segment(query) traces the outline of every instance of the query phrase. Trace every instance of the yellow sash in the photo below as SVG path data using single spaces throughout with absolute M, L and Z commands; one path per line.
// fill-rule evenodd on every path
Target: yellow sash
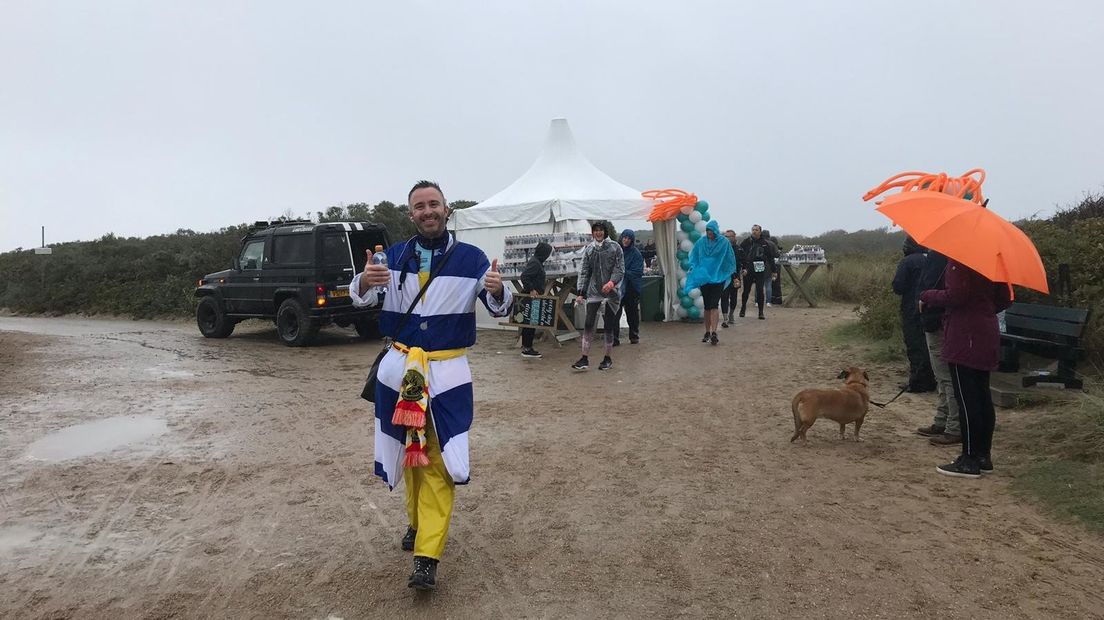
M 404 466 L 409 467 L 417 467 L 429 465 L 428 458 L 425 454 L 425 423 L 429 400 L 428 364 L 432 361 L 443 361 L 458 358 L 466 354 L 466 348 L 431 351 L 426 351 L 419 347 L 409 347 L 397 342 L 392 345 L 394 349 L 406 355 L 398 400 L 393 411 L 392 424 L 408 427 L 405 449 Z

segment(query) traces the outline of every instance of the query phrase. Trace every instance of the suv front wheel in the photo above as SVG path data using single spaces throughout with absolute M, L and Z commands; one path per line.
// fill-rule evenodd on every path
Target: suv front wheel
M 276 317 L 276 325 L 279 337 L 287 346 L 307 346 L 317 333 L 320 327 L 319 322 L 312 319 L 299 301 L 293 298 L 288 298 L 280 304 Z
M 225 315 L 217 299 L 211 295 L 201 298 L 196 310 L 196 319 L 199 330 L 206 338 L 226 338 L 232 333 L 236 322 Z

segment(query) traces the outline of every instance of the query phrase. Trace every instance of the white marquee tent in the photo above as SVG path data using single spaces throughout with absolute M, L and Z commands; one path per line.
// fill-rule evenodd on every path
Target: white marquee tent
M 480 247 L 491 258 L 501 255 L 505 237 L 524 234 L 563 232 L 590 232 L 589 220 L 645 220 L 654 203 L 642 197 L 641 192 L 616 181 L 591 164 L 578 150 L 566 119 L 552 119 L 542 153 L 528 171 L 505 189 L 476 205 L 453 213 L 450 224 L 458 239 Z M 481 327 L 496 326 L 496 322 L 481 309 L 477 316 Z M 674 238 L 673 227 L 662 227 L 665 234 L 658 236 Z M 671 265 L 663 265 L 666 274 Z

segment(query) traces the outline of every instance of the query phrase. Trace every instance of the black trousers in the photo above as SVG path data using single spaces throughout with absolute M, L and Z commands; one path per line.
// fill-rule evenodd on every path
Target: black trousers
M 640 312 L 640 296 L 639 292 L 632 290 L 630 286 L 626 286 L 626 291 L 616 315 L 616 321 L 617 329 L 615 340 L 619 342 L 620 336 L 620 320 L 623 313 L 627 316 L 628 330 L 630 341 L 635 341 L 639 339 Z
M 764 299 L 764 294 L 765 278 L 769 275 L 765 272 L 757 273 L 749 270 L 747 274 L 744 278 L 741 310 L 741 314 L 745 313 L 749 295 L 753 285 L 755 290 L 755 300 L 758 305 L 760 314 L 762 314 L 765 306 Z
M 927 390 L 935 386 L 935 380 L 922 322 L 918 314 L 901 312 L 900 315 L 905 346 L 909 365 L 909 388 L 916 390 Z
M 720 302 L 722 316 L 726 316 L 732 313 L 734 313 L 738 304 L 740 288 L 735 285 L 735 283 L 730 281 L 728 287 L 723 290 Z
M 959 408 L 959 416 L 963 442 L 962 454 L 975 459 L 991 454 L 992 440 L 995 424 L 995 413 L 990 390 L 990 372 L 951 363 L 949 365 L 957 403 Z
M 530 349 L 533 347 L 533 343 L 536 330 L 531 328 L 521 328 L 521 334 L 522 344 L 524 349 Z

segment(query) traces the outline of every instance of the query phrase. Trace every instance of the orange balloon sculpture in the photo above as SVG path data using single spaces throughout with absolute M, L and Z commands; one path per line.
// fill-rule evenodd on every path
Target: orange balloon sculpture
M 922 172 L 904 172 L 891 177 L 878 186 L 870 190 L 863 196 L 863 200 L 867 201 L 894 188 L 901 188 L 901 193 L 918 190 L 928 190 L 940 192 L 980 204 L 984 202 L 981 186 L 985 179 L 985 170 L 977 168 L 969 171 L 958 177 L 951 177 L 944 173 L 934 174 Z
M 653 208 L 647 219 L 650 222 L 670 220 L 678 216 L 684 206 L 694 208 L 698 202 L 698 197 L 694 194 L 678 189 L 663 189 L 661 190 L 650 190 L 642 192 L 642 196 L 651 200 L 662 201 Z

